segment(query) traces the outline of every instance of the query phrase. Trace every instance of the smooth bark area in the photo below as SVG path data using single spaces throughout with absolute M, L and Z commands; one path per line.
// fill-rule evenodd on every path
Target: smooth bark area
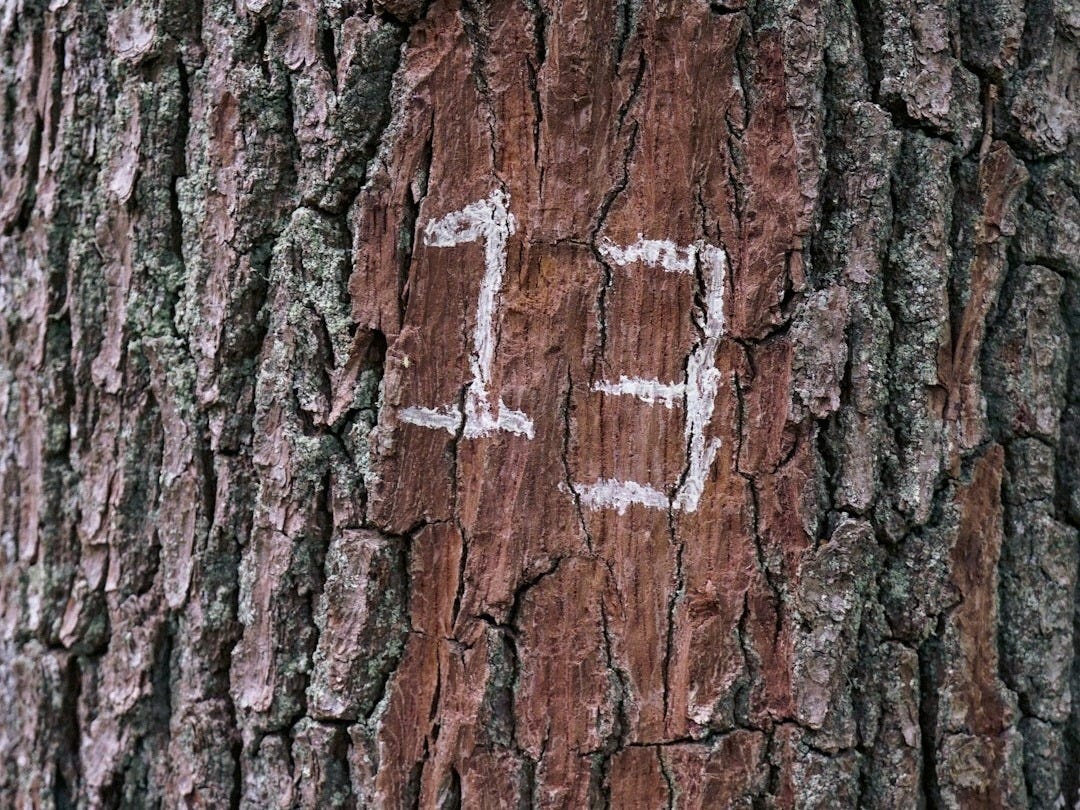
M 1073 0 L 730 0 L 9 0 L 0 7 L 0 767 L 0 807 L 681 808 L 1056 808 L 1080 801 L 1080 670 L 1076 583 L 1080 559 L 1080 6 Z

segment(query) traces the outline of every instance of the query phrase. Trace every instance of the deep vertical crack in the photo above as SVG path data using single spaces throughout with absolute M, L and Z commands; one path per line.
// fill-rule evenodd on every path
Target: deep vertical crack
M 580 528 L 590 555 L 596 552 L 585 516 L 580 493 L 575 486 L 569 461 L 572 432 L 572 406 L 573 384 L 572 372 L 568 366 L 567 371 L 567 385 L 565 394 L 562 399 L 561 412 L 563 427 L 561 456 L 564 478 L 563 484 L 574 500 L 575 510 Z
M 599 344 L 593 356 L 589 382 L 594 382 L 601 377 L 597 367 L 603 363 L 607 345 L 607 299 L 614 281 L 614 270 L 599 248 L 599 234 L 603 227 L 617 197 L 624 192 L 629 183 L 630 160 L 636 146 L 638 131 L 638 125 L 636 121 L 632 124 L 628 143 L 624 152 L 620 176 L 605 195 L 589 235 L 589 245 L 595 260 L 603 270 L 603 280 L 596 299 Z

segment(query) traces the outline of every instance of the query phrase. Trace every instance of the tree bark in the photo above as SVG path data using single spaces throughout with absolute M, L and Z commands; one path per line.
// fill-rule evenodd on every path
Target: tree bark
M 2 807 L 876 808 L 1073 807 L 1080 798 L 1080 672 L 1076 612 L 1080 508 L 1080 6 L 1069 0 L 153 0 L 8 0 L 0 12 L 0 799 Z

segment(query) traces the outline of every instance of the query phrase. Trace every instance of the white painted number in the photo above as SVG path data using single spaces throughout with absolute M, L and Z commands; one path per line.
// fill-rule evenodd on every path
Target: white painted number
M 488 198 L 471 204 L 460 210 L 428 223 L 424 231 L 424 244 L 433 247 L 451 247 L 459 244 L 481 241 L 485 244 L 485 270 L 479 295 L 470 366 L 472 377 L 464 396 L 464 414 L 456 404 L 440 408 L 408 407 L 399 412 L 399 417 L 405 422 L 455 433 L 463 427 L 463 435 L 467 438 L 481 437 L 499 429 L 533 439 L 533 421 L 523 412 L 510 409 L 499 399 L 493 410 L 488 388 L 490 382 L 495 340 L 494 318 L 498 293 L 501 288 L 506 265 L 506 246 L 509 236 L 515 232 L 517 222 L 508 209 L 508 197 L 502 190 L 495 190 Z
M 654 379 L 620 376 L 619 380 L 595 382 L 592 390 L 608 395 L 630 395 L 650 405 L 660 403 L 670 409 L 676 401 L 684 402 L 687 463 L 683 480 L 671 496 L 654 486 L 609 478 L 573 487 L 582 504 L 591 509 L 613 508 L 622 513 L 633 503 L 650 508 L 696 511 L 707 475 L 721 443 L 718 438 L 706 442 L 705 433 L 711 419 L 722 375 L 714 363 L 723 329 L 723 295 L 726 259 L 723 249 L 703 242 L 681 247 L 669 241 L 645 239 L 640 236 L 632 245 L 620 246 L 606 239 L 599 245 L 602 256 L 619 267 L 637 263 L 675 273 L 693 274 L 700 265 L 703 280 L 704 306 L 696 321 L 702 336 L 688 358 L 686 380 L 667 384 Z M 431 247 L 448 247 L 480 240 L 485 245 L 485 270 L 479 295 L 470 366 L 472 377 L 465 392 L 463 412 L 455 403 L 438 409 L 413 406 L 402 409 L 398 415 L 405 422 L 475 438 L 501 430 L 533 439 L 533 421 L 525 413 L 508 408 L 499 398 L 493 405 L 489 389 L 495 342 L 494 316 L 506 266 L 507 239 L 516 231 L 516 221 L 508 209 L 508 196 L 498 189 L 486 198 L 426 224 L 423 243 Z
M 704 310 L 696 320 L 703 337 L 688 357 L 686 381 L 679 383 L 663 383 L 654 379 L 620 376 L 619 382 L 601 381 L 594 384 L 593 390 L 610 395 L 631 395 L 650 405 L 661 402 L 668 408 L 679 398 L 684 402 L 686 418 L 684 431 L 687 447 L 687 465 L 683 479 L 672 498 L 657 488 L 631 481 L 601 479 L 591 484 L 574 486 L 582 504 L 592 509 L 613 508 L 622 513 L 632 504 L 661 509 L 673 508 L 690 512 L 696 510 L 703 492 L 705 480 L 720 445 L 719 438 L 706 442 L 705 432 L 711 419 L 722 375 L 715 367 L 715 356 L 723 330 L 723 297 L 726 257 L 721 248 L 701 242 L 681 247 L 669 241 L 644 239 L 639 235 L 638 240 L 629 246 L 619 246 L 606 239 L 600 244 L 600 253 L 618 267 L 638 263 L 675 273 L 693 274 L 700 262 L 704 289 Z

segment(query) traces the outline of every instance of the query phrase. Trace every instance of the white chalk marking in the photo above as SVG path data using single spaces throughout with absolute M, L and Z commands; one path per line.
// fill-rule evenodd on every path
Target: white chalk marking
M 398 416 L 403 421 L 425 427 L 436 429 L 444 429 L 452 434 L 456 433 L 461 423 L 461 415 L 458 409 L 452 406 L 443 410 L 411 406 L 398 411 Z
M 706 244 L 702 251 L 704 297 L 705 309 L 699 322 L 704 338 L 692 351 L 687 364 L 685 435 L 688 447 L 688 463 L 684 480 L 675 497 L 675 507 L 692 512 L 696 509 L 703 491 L 706 477 L 720 446 L 719 438 L 706 443 L 704 434 L 711 420 L 722 375 L 715 367 L 715 357 L 723 331 L 723 298 L 726 264 L 726 257 L 721 248 Z
M 506 266 L 506 247 L 508 238 L 516 231 L 516 220 L 508 210 L 509 198 L 504 191 L 496 189 L 485 199 L 470 204 L 461 210 L 428 222 L 424 230 L 424 244 L 433 247 L 449 247 L 470 242 L 483 241 L 485 245 L 485 270 L 479 293 L 470 366 L 472 376 L 465 393 L 463 414 L 456 404 L 438 408 L 409 407 L 399 411 L 399 418 L 406 422 L 435 429 L 445 429 L 452 433 L 463 427 L 463 434 L 467 439 L 483 436 L 497 430 L 503 430 L 532 439 L 534 435 L 532 420 L 523 412 L 510 409 L 499 399 L 493 409 L 488 390 L 495 347 L 494 316 Z
M 685 385 L 681 383 L 662 383 L 655 379 L 620 376 L 619 382 L 602 381 L 594 384 L 591 390 L 611 395 L 627 395 L 634 396 L 650 405 L 660 402 L 670 410 L 676 400 L 682 401 L 685 391 Z
M 667 509 L 669 505 L 669 498 L 667 494 L 651 486 L 631 481 L 621 481 L 613 479 L 600 479 L 594 483 L 586 486 L 576 485 L 574 489 L 583 505 L 591 509 L 614 508 L 622 515 L 631 504 L 640 504 L 650 508 Z
M 674 507 L 690 512 L 695 511 L 704 489 L 705 479 L 720 446 L 720 440 L 716 438 L 706 444 L 704 435 L 712 416 L 722 374 L 714 367 L 718 338 L 708 337 L 690 355 L 687 370 L 686 419 L 684 431 L 688 449 L 688 459 L 685 477 L 674 499 Z
M 693 273 L 699 262 L 702 270 L 704 308 L 695 320 L 703 336 L 688 357 L 686 383 L 662 383 L 657 380 L 621 376 L 618 382 L 604 381 L 594 384 L 593 390 L 612 395 L 632 395 L 651 405 L 659 401 L 669 408 L 677 398 L 684 398 L 686 413 L 684 435 L 688 451 L 684 479 L 671 498 L 656 488 L 631 481 L 602 479 L 590 485 L 573 487 L 582 504 L 592 509 L 615 508 L 621 514 L 634 502 L 649 508 L 671 508 L 692 512 L 698 508 L 707 476 L 721 443 L 719 438 L 706 442 L 705 434 L 713 414 L 722 374 L 715 366 L 715 357 L 724 328 L 723 295 L 727 257 L 721 248 L 701 242 L 681 247 L 667 240 L 647 240 L 639 234 L 638 241 L 623 248 L 604 238 L 598 248 L 604 257 L 622 267 L 635 262 L 677 273 Z
M 719 338 L 723 335 L 724 321 L 724 303 L 723 299 L 726 268 L 726 255 L 722 249 L 716 246 L 705 244 L 701 251 L 701 259 L 704 266 L 703 278 L 705 290 L 705 311 L 706 319 L 702 329 L 707 337 Z
M 680 247 L 669 240 L 657 240 L 645 239 L 639 233 L 637 241 L 627 246 L 619 246 L 606 237 L 601 240 L 598 246 L 600 253 L 607 259 L 620 266 L 624 266 L 637 262 L 656 267 L 675 273 L 694 273 L 698 249 L 697 245 Z

